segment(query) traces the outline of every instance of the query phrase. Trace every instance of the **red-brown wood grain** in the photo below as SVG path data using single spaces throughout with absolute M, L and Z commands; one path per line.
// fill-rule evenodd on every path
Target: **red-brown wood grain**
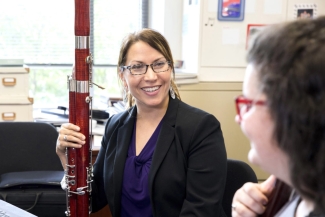
M 89 93 L 76 93 L 76 112 L 75 110 L 76 118 L 76 125 L 80 127 L 80 131 L 85 137 L 85 143 L 82 147 L 77 149 L 77 179 L 78 187 L 87 187 L 88 185 L 87 181 L 88 177 L 87 170 L 86 168 L 89 168 L 90 160 L 90 156 L 89 151 L 90 147 L 89 136 L 89 103 L 87 103 L 85 99 L 89 96 Z M 85 188 L 86 194 L 77 196 L 77 207 L 78 217 L 82 217 L 89 216 L 89 195 L 87 192 L 88 188 Z
M 89 201 L 88 182 L 89 178 L 87 169 L 90 169 L 91 165 L 90 159 L 91 159 L 89 127 L 89 109 L 90 111 L 89 94 L 89 65 L 86 60 L 89 55 L 90 57 L 89 45 L 87 42 L 85 47 L 81 47 L 77 46 L 75 50 L 75 59 L 73 79 L 73 83 L 77 85 L 75 91 L 69 91 L 69 122 L 80 127 L 80 131 L 86 138 L 85 144 L 80 148 L 68 148 L 67 151 L 68 165 L 75 165 L 75 168 L 68 168 L 68 175 L 71 176 L 75 175 L 75 185 L 68 184 L 71 191 L 78 193 L 78 188 L 79 188 L 86 193 L 78 195 L 79 194 L 70 193 L 67 201 L 69 205 L 70 217 L 89 217 L 90 206 Z M 83 36 L 90 37 L 90 14 L 89 12 L 90 0 L 75 0 L 75 36 Z M 84 39 L 88 40 L 89 38 Z
M 69 90 L 69 123 L 75 123 L 75 117 L 74 113 L 75 109 L 75 91 L 73 91 Z M 76 211 L 77 203 L 77 195 L 73 194 L 71 194 L 68 199 L 69 201 L 68 203 L 70 211 L 71 216 L 77 216 L 77 209 Z M 68 165 L 75 165 L 76 163 L 76 152 L 75 148 L 67 148 L 67 159 Z M 67 167 L 67 175 L 72 176 L 72 177 L 77 175 L 75 168 L 71 167 Z M 70 191 L 76 191 L 77 182 L 73 183 L 75 184 L 69 184 L 70 188 Z M 73 178 L 69 178 L 69 180 L 73 180 Z
M 89 66 L 86 61 L 87 57 L 91 54 L 90 53 L 89 49 L 75 49 L 75 79 L 78 81 L 88 81 L 89 79 Z
M 89 18 L 90 13 L 89 10 L 90 4 L 89 0 L 75 0 L 75 35 L 78 36 L 89 36 L 90 34 L 90 16 Z

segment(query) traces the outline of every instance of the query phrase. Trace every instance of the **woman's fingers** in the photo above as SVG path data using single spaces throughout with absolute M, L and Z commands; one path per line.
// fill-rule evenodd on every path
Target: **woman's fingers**
M 62 124 L 60 129 L 58 130 L 59 134 L 56 147 L 58 155 L 62 155 L 65 151 L 66 147 L 79 148 L 81 148 L 85 143 L 85 137 L 82 133 L 78 132 L 80 131 L 80 128 L 77 126 L 73 124 L 69 123 L 64 123 L 66 124 Z
M 241 203 L 235 203 L 237 204 L 233 204 L 232 213 L 232 217 L 256 217 L 258 214 L 248 208 L 248 207 Z
M 61 128 L 75 131 L 79 131 L 80 129 L 80 127 L 71 123 L 65 123 L 61 125 Z
M 259 184 L 253 183 L 246 183 L 243 187 L 243 192 L 240 196 L 239 199 L 243 205 L 244 204 L 247 207 L 254 212 L 258 214 L 262 214 L 264 212 L 265 208 L 265 204 L 266 204 L 268 200 L 267 198 L 260 189 L 259 186 L 260 188 Z
M 275 186 L 277 178 L 273 175 L 272 174 L 269 178 L 262 183 L 261 182 L 260 189 L 266 196 L 269 196 L 272 192 Z
M 72 132 L 68 132 L 67 134 L 60 134 L 59 137 L 60 143 L 64 144 L 75 143 L 81 145 L 85 144 L 85 137 L 81 134 L 82 133 L 76 134 Z M 83 139 L 80 139 L 81 138 Z
M 60 146 L 67 147 L 81 148 L 84 143 L 85 145 L 85 141 L 83 141 L 73 136 L 65 135 L 59 135 L 59 140 Z M 66 140 L 63 138 L 66 137 Z
M 80 129 L 79 127 L 70 123 L 65 123 L 67 124 L 62 124 L 62 125 L 59 131 L 59 137 L 60 143 L 65 144 L 69 147 L 70 143 L 76 143 L 81 145 L 85 144 L 85 137 L 82 133 L 78 132 Z
M 265 210 L 265 205 L 267 202 L 267 198 L 263 193 L 260 188 L 260 184 L 252 183 L 247 183 L 235 193 L 233 201 L 233 206 L 236 207 L 232 209 L 232 215 L 234 216 L 251 217 L 259 215 L 257 214 L 262 214 Z

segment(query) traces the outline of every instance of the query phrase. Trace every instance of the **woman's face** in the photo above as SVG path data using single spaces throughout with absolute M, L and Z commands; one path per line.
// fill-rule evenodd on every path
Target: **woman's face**
M 248 158 L 250 162 L 258 166 L 265 171 L 276 176 L 286 182 L 290 183 L 289 179 L 288 158 L 286 154 L 281 150 L 273 137 L 273 134 L 275 125 L 268 108 L 267 105 L 259 105 L 253 104 L 249 110 L 243 111 L 241 113 L 241 121 L 237 114 L 236 121 L 239 123 L 244 134 L 249 139 L 251 148 L 248 155 Z M 256 101 L 258 100 L 267 102 L 266 96 L 258 90 L 258 80 L 254 65 L 248 64 L 243 85 L 243 95 L 248 99 Z
M 171 67 L 166 71 L 157 73 L 153 71 L 151 67 L 149 66 L 146 73 L 141 75 L 132 75 L 129 70 L 125 69 L 121 76 L 123 83 L 134 97 L 138 109 L 163 108 L 167 108 L 168 104 L 169 96 L 168 94 L 172 76 L 172 71 Z M 138 64 L 144 64 L 148 65 L 154 63 L 158 61 L 166 61 L 166 58 L 159 52 L 153 48 L 143 41 L 139 41 L 134 44 L 129 48 L 125 65 L 128 66 Z

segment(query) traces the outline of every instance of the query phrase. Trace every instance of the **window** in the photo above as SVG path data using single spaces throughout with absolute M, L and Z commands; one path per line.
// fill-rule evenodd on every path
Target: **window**
M 0 58 L 24 59 L 24 63 L 30 67 L 30 94 L 34 99 L 34 108 L 49 107 L 54 108 L 60 105 L 67 106 L 68 102 L 67 75 L 71 74 L 74 57 L 74 1 L 58 0 L 54 1 L 34 0 L 10 0 L 0 6 Z M 120 96 L 120 88 L 117 82 L 116 71 L 116 66 L 118 59 L 120 45 L 123 38 L 129 33 L 148 26 L 148 0 L 90 0 L 91 30 L 91 51 L 94 57 L 93 76 L 93 82 L 105 87 L 105 90 L 101 90 L 96 87 L 93 88 L 93 96 L 95 106 L 101 102 L 107 103 L 107 97 L 112 95 L 116 96 Z

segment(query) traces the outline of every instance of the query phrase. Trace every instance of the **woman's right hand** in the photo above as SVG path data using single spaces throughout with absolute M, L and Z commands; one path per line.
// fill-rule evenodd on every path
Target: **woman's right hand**
M 56 150 L 56 152 L 59 156 L 66 153 L 65 152 L 66 147 L 81 148 L 85 143 L 85 137 L 82 133 L 78 132 L 80 131 L 80 127 L 70 123 L 64 123 L 66 124 L 62 124 L 60 129 L 59 130 L 59 135 L 57 141 Z
M 268 197 L 271 193 L 274 188 L 276 180 L 275 176 L 271 175 L 267 180 L 260 184 L 254 183 L 247 183 L 242 186 L 239 190 L 237 190 L 234 196 L 232 204 L 232 217 L 255 217 L 263 213 L 268 202 Z

